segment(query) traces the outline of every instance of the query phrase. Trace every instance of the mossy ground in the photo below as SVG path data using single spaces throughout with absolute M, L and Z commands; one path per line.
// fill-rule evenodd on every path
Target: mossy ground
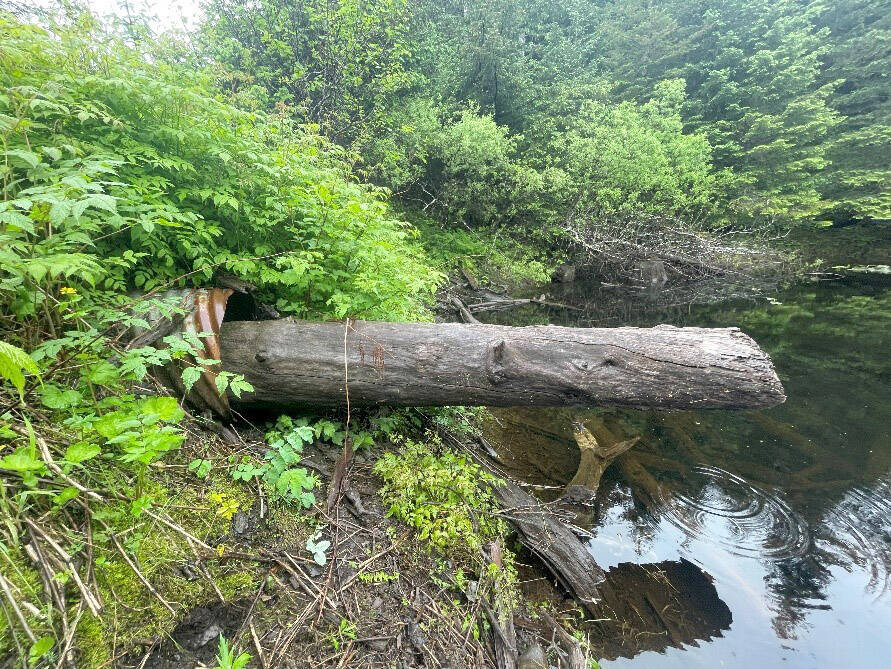
M 154 501 L 150 511 L 175 523 L 177 531 L 122 501 L 94 511 L 93 570 L 89 572 L 83 548 L 79 551 L 78 571 L 95 587 L 104 608 L 98 617 L 80 609 L 78 592 L 69 581 L 65 586 L 69 621 L 77 620 L 74 642 L 77 668 L 94 669 L 111 667 L 153 669 L 214 666 L 218 634 L 223 633 L 235 647 L 252 655 L 252 666 L 276 667 L 391 667 L 396 661 L 405 666 L 494 667 L 490 640 L 492 632 L 474 588 L 500 602 L 494 584 L 503 582 L 487 563 L 469 559 L 462 547 L 437 551 L 419 538 L 417 531 L 388 516 L 388 507 L 378 494 L 383 483 L 373 466 L 384 452 L 398 453 L 399 446 L 384 442 L 356 455 L 348 480 L 349 494 L 329 513 L 325 508 L 326 488 L 341 449 L 318 442 L 307 447 L 303 459 L 317 469 L 323 481 L 316 506 L 307 510 L 262 496 L 256 481 L 235 482 L 228 471 L 245 453 L 260 453 L 266 447 L 260 430 L 243 434 L 243 443 L 228 445 L 196 424 L 187 426 L 192 436 L 175 457 L 152 467 L 142 479 L 140 492 Z M 43 584 L 19 549 L 9 552 L 16 565 L 12 578 L 25 600 L 37 602 Z M 305 543 L 315 533 L 331 542 L 324 565 L 317 564 Z M 112 532 L 156 593 L 151 592 L 106 536 Z M 210 459 L 214 467 L 201 479 L 184 464 L 194 458 Z M 535 609 L 513 594 L 510 599 L 533 620 Z M 42 612 L 29 616 L 31 627 L 38 632 L 51 621 L 41 621 Z M 15 657 L 20 652 L 8 638 L 0 656 Z M 535 632 L 520 632 L 521 640 L 534 638 Z M 417 427 L 416 439 L 429 438 Z M 30 644 L 19 639 L 25 653 Z

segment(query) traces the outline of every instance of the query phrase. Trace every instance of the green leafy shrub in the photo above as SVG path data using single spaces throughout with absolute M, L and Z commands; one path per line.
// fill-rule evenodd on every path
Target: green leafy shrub
M 302 456 L 304 444 L 311 443 L 317 434 L 305 418 L 295 421 L 287 416 L 281 416 L 277 421 L 274 429 L 268 432 L 265 437 L 269 447 L 264 455 L 262 463 L 257 463 L 247 456 L 232 472 L 233 479 L 246 481 L 258 477 L 269 486 L 275 496 L 287 502 L 295 502 L 307 509 L 315 503 L 315 496 L 312 491 L 318 483 L 317 477 L 298 465 Z
M 570 178 L 573 192 L 565 201 L 575 200 L 574 209 L 595 217 L 618 212 L 646 212 L 693 218 L 710 213 L 721 184 L 730 177 L 713 169 L 711 146 L 703 133 L 684 133 L 680 110 L 685 100 L 683 80 L 670 80 L 659 83 L 648 102 L 642 105 L 631 102 L 615 103 L 603 97 L 581 101 L 574 113 L 566 119 L 567 129 L 553 138 L 554 153 L 560 157 L 560 164 Z
M 386 453 L 375 463 L 374 470 L 385 481 L 379 492 L 388 509 L 388 515 L 396 518 L 414 528 L 418 538 L 437 551 L 475 557 L 479 556 L 485 542 L 504 535 L 504 523 L 497 514 L 498 510 L 491 487 L 502 483 L 465 457 L 443 448 L 434 437 L 430 445 L 408 440 L 398 453 Z
M 74 291 L 153 289 L 173 283 L 202 284 L 223 268 L 258 285 L 282 311 L 311 317 L 344 315 L 397 319 L 418 319 L 439 278 L 407 242 L 413 231 L 391 215 L 382 191 L 360 185 L 351 178 L 342 150 L 285 118 L 243 111 L 223 101 L 214 90 L 210 76 L 176 65 L 149 62 L 122 44 L 101 39 L 88 28 L 46 31 L 0 18 L 0 88 L 0 133 L 4 138 L 3 193 L 0 210 L 0 317 L 33 317 L 60 298 L 63 286 Z

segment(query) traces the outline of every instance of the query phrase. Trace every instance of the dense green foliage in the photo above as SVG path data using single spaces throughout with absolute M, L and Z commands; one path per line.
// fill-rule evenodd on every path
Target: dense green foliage
M 420 540 L 428 543 L 430 547 L 443 553 L 462 553 L 476 559 L 486 541 L 502 536 L 504 532 L 504 522 L 497 516 L 498 508 L 490 488 L 500 482 L 475 464 L 435 442 L 430 444 L 408 441 L 398 453 L 386 453 L 375 465 L 375 471 L 385 481 L 380 493 L 388 508 L 388 513 L 414 528 Z
M 386 129 L 381 115 L 386 111 L 392 97 L 409 85 L 411 74 L 404 65 L 407 59 L 408 3 L 404 0 L 341 1 L 309 0 L 287 3 L 265 0 L 248 5 L 236 0 L 210 0 L 209 19 L 204 27 L 206 46 L 218 61 L 227 63 L 234 69 L 226 83 L 234 91 L 244 85 L 253 86 L 267 104 L 281 103 L 299 109 L 302 117 L 321 126 L 323 130 L 343 143 L 369 132 L 382 133 Z
M 222 478 L 204 453 L 190 461 L 198 487 L 170 489 L 159 478 L 162 460 L 187 447 L 186 415 L 178 400 L 152 384 L 149 369 L 177 360 L 187 390 L 205 369 L 220 364 L 202 355 L 201 334 L 169 334 L 146 346 L 128 346 L 129 334 L 147 329 L 151 314 L 175 318 L 182 313 L 181 300 L 167 289 L 209 285 L 222 270 L 254 285 L 280 312 L 311 318 L 371 317 L 385 319 L 424 319 L 439 277 L 413 239 L 416 233 L 392 213 L 382 190 L 357 183 L 344 150 L 286 115 L 249 109 L 250 95 L 226 97 L 210 73 L 178 63 L 178 47 L 144 42 L 145 53 L 104 31 L 87 14 L 65 24 L 41 28 L 0 15 L 0 134 L 2 141 L 0 228 L 0 564 L 5 602 L 12 596 L 31 606 L 20 616 L 0 618 L 0 656 L 11 651 L 36 663 L 55 660 L 67 634 L 85 666 L 108 664 L 109 638 L 129 639 L 170 631 L 176 609 L 157 593 L 147 608 L 144 580 L 173 586 L 169 565 L 195 549 L 182 532 L 202 533 L 229 521 L 243 503 L 243 486 L 266 485 L 271 503 L 296 509 L 312 507 L 317 478 L 299 465 L 306 424 L 281 422 L 270 434 L 266 458 L 229 461 Z M 89 566 L 92 582 L 77 585 L 86 616 L 69 628 L 66 609 L 39 585 L 62 574 L 74 560 Z M 210 592 L 234 592 L 253 583 L 251 574 L 229 582 L 230 570 L 214 567 L 205 584 L 177 588 L 176 607 L 187 611 Z M 164 508 L 173 494 L 210 512 L 177 518 Z M 218 391 L 235 395 L 252 389 L 238 376 L 224 371 L 216 376 Z M 26 535 L 50 552 L 49 562 L 30 562 L 20 548 Z M 329 420 L 307 428 L 313 439 L 334 439 L 343 432 Z M 94 597 L 122 602 L 129 612 L 100 618 Z M 34 537 L 33 518 L 48 532 Z M 146 514 L 161 525 L 144 529 Z
M 161 64 L 151 65 L 122 45 L 98 44 L 90 33 L 65 32 L 56 39 L 33 28 L 3 24 L 2 118 L 5 148 L 2 261 L 4 277 L 0 290 L 14 293 L 2 301 L 12 309 L 1 316 L 27 317 L 40 311 L 44 293 L 33 288 L 42 283 L 52 300 L 66 280 L 72 288 L 93 287 L 116 291 L 204 283 L 223 268 L 261 287 L 282 311 L 308 316 L 416 318 L 437 280 L 407 244 L 408 229 L 392 217 L 379 192 L 354 183 L 338 149 L 286 118 L 239 110 L 221 100 L 201 73 Z
M 826 58 L 825 80 L 838 82 L 831 99 L 832 106 L 844 117 L 830 144 L 828 156 L 831 162 L 823 177 L 823 192 L 831 204 L 833 216 L 839 220 L 858 219 L 891 220 L 891 172 L 888 155 L 891 144 L 891 13 L 883 0 L 842 0 L 828 4 L 817 23 L 828 28 L 831 48 Z
M 887 165 L 889 92 L 889 20 L 880 0 L 857 0 L 828 4 L 804 1 L 602 0 L 462 2 L 372 3 L 362 5 L 361 20 L 322 32 L 301 30 L 321 11 L 311 2 L 282 4 L 271 0 L 234 11 L 228 2 L 210 2 L 205 39 L 212 54 L 277 96 L 281 87 L 268 82 L 303 81 L 307 75 L 363 67 L 369 49 L 383 55 L 375 73 L 389 85 L 358 72 L 352 76 L 350 93 L 375 109 L 361 130 L 354 119 L 335 121 L 330 134 L 359 152 L 365 173 L 412 201 L 418 200 L 448 221 L 518 223 L 539 227 L 557 222 L 578 208 L 579 190 L 588 189 L 594 207 L 582 207 L 590 216 L 619 209 L 689 216 L 706 214 L 717 222 L 785 225 L 828 217 L 839 220 L 891 218 Z M 361 43 L 356 64 L 330 43 Z M 298 59 L 281 58 L 281 43 L 301 39 Z M 355 15 L 356 5 L 347 1 L 326 4 L 327 11 Z M 248 57 L 264 64 L 256 71 L 244 66 Z

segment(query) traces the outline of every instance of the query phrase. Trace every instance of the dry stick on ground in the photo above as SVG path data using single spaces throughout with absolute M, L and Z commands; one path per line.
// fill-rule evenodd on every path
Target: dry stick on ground
M 587 664 L 586 659 L 578 641 L 571 635 L 545 610 L 541 610 L 540 614 L 545 623 L 552 628 L 556 635 L 567 656 L 565 665 L 566 669 L 587 669 Z
M 39 573 L 41 578 L 46 596 L 49 598 L 61 615 L 63 628 L 63 634 L 68 633 L 67 608 L 62 587 L 55 577 L 55 574 L 43 555 L 37 542 L 31 542 L 23 546 L 25 553 L 29 557 Z
M 34 438 L 43 459 L 50 470 L 70 485 L 87 496 L 98 501 L 105 501 L 105 497 L 94 491 L 84 486 L 74 479 L 67 475 L 55 461 L 52 456 L 46 441 L 38 435 L 34 434 Z M 31 438 L 29 432 L 23 428 L 13 425 L 12 429 L 24 437 Z M 127 499 L 122 496 L 118 496 L 119 499 Z
M 10 632 L 10 636 L 14 643 L 20 657 L 24 658 L 25 654 L 24 650 L 17 636 L 14 632 L 15 626 L 13 619 L 10 615 L 3 597 L 0 597 L 0 608 L 3 612 L 6 620 L 7 628 Z
M 0 590 L 2 590 L 8 601 L 22 629 L 32 644 L 36 643 L 37 639 L 27 622 L 25 617 L 22 612 L 17 603 L 17 599 L 14 594 L 13 589 L 13 585 L 0 572 Z
M 252 640 L 257 651 L 260 662 L 262 669 L 266 669 L 267 665 L 263 649 L 261 643 L 254 626 L 253 621 L 249 625 L 249 629 L 251 636 Z
M 193 542 L 213 555 L 217 552 L 210 546 L 190 533 L 182 527 L 158 514 L 156 514 L 148 509 L 143 509 L 143 513 L 163 524 L 169 528 L 180 534 L 188 540 Z
M 243 621 L 235 637 L 236 639 L 240 638 L 246 627 L 252 626 L 252 618 L 256 605 L 263 593 L 271 569 L 264 574 L 259 587 L 250 605 Z
M 72 649 L 72 643 L 73 643 L 77 628 L 84 611 L 83 601 L 78 604 L 78 611 L 72 625 L 66 631 L 63 636 L 63 641 L 62 648 L 59 654 L 59 659 L 56 665 L 57 669 L 60 669 L 65 666 L 75 666 L 74 664 L 67 661 L 69 653 Z
M 25 522 L 29 528 L 32 534 L 32 540 L 37 541 L 38 537 L 46 542 L 56 553 L 63 561 L 68 568 L 72 579 L 80 591 L 84 602 L 94 616 L 99 617 L 102 607 L 98 600 L 91 590 L 82 580 L 72 557 L 48 534 L 39 527 L 32 521 L 26 518 Z

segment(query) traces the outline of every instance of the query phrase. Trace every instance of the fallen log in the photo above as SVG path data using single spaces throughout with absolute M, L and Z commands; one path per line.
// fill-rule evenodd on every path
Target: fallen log
M 455 308 L 464 323 L 473 324 L 481 324 L 481 322 L 472 315 L 463 301 L 459 298 L 455 296 L 451 296 L 450 301 Z
M 222 369 L 242 374 L 255 390 L 231 401 L 241 408 L 285 408 L 303 406 L 337 406 L 345 404 L 347 386 L 351 405 L 614 406 L 656 408 L 756 408 L 780 404 L 786 399 L 769 357 L 746 335 L 737 329 L 680 328 L 664 325 L 653 328 L 573 328 L 549 326 L 519 327 L 456 323 L 312 322 L 284 319 L 280 320 L 222 322 L 219 335 Z
M 514 299 L 506 298 L 477 303 L 469 305 L 468 309 L 473 313 L 479 313 L 491 311 L 499 311 L 522 305 L 532 304 L 574 311 L 581 311 L 580 307 L 555 302 L 547 301 L 543 296 L 539 298 L 524 298 Z
M 593 615 L 604 596 L 600 587 L 606 576 L 584 544 L 559 518 L 556 514 L 509 479 L 505 478 L 503 485 L 495 486 L 493 490 L 503 515 L 514 527 L 521 542 L 544 563 L 565 589 Z
M 479 464 L 503 482 L 492 487 L 492 492 L 497 501 L 502 517 L 513 526 L 520 542 L 539 558 L 565 590 L 584 606 L 587 611 L 596 617 L 603 602 L 610 606 L 614 605 L 614 594 L 611 590 L 601 591 L 601 586 L 605 578 L 605 573 L 597 563 L 585 544 L 553 509 L 522 489 L 518 483 L 505 474 L 490 460 L 470 445 L 463 442 L 447 430 L 439 430 L 440 435 L 453 446 L 466 452 Z

